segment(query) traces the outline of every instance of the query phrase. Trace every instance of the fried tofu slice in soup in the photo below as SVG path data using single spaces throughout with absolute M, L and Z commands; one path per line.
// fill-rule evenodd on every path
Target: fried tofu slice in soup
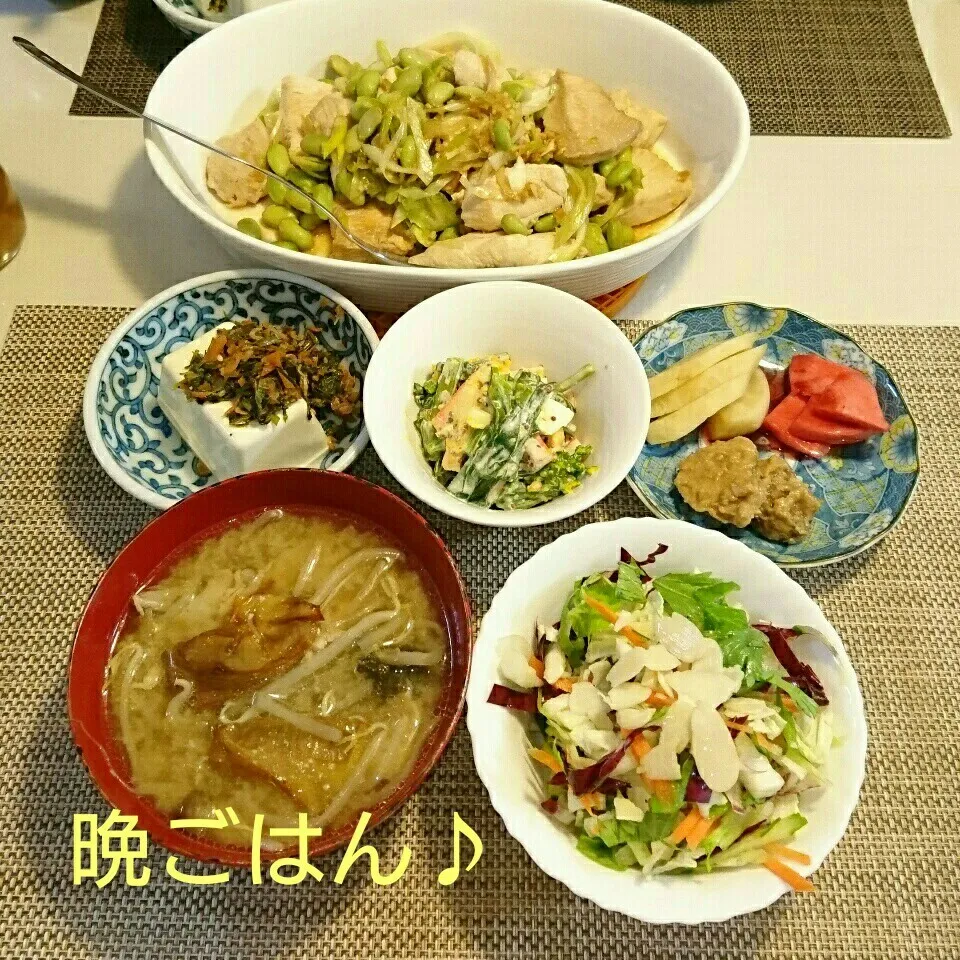
M 237 208 L 257 203 L 265 194 L 267 176 L 243 165 L 215 154 L 210 154 L 206 167 L 206 182 L 211 191 L 227 206 Z M 218 139 L 216 145 L 243 159 L 261 166 L 266 164 L 266 154 L 270 141 L 269 134 L 261 120 L 257 118 L 238 131 Z
M 350 231 L 356 236 L 371 246 L 389 253 L 404 256 L 413 248 L 413 240 L 403 233 L 391 227 L 392 214 L 389 209 L 369 201 L 361 208 L 349 209 L 341 207 L 336 212 Z M 355 243 L 335 225 L 331 224 L 332 234 L 330 257 L 363 262 L 377 262 L 374 258 Z
M 280 86 L 278 140 L 292 153 L 299 153 L 303 130 L 304 122 L 313 109 L 334 89 L 330 84 L 310 77 L 297 75 L 289 75 L 282 78 Z
M 688 199 L 692 191 L 692 184 L 688 171 L 679 171 L 652 150 L 636 146 L 632 152 L 634 166 L 642 172 L 643 180 L 641 188 L 637 190 L 633 203 L 622 212 L 620 218 L 630 226 L 637 226 L 660 218 L 672 212 Z
M 422 266 L 456 268 L 479 268 L 509 266 L 532 266 L 546 263 L 554 250 L 554 233 L 545 233 L 528 235 L 474 232 L 453 239 L 436 242 L 419 255 L 409 258 L 412 264 Z
M 560 210 L 568 191 L 568 181 L 563 168 L 550 164 L 518 164 L 509 171 L 501 171 L 502 175 L 489 176 L 475 183 L 467 182 L 462 203 L 462 218 L 465 225 L 474 230 L 488 232 L 499 231 L 503 216 L 510 214 L 516 215 L 528 228 L 540 217 Z
M 641 122 L 618 109 L 610 95 L 600 86 L 591 80 L 559 70 L 554 77 L 556 91 L 543 113 L 544 130 L 555 139 L 557 160 L 577 165 L 590 165 L 613 156 L 634 143 L 643 128 Z

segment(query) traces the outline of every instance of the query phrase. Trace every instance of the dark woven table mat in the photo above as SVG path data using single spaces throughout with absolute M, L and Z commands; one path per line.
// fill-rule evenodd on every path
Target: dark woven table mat
M 750 107 L 753 130 L 756 134 L 925 137 L 949 137 L 950 130 L 920 49 L 907 0 L 615 0 L 624 5 L 651 14 L 680 28 L 716 54 L 739 82 Z M 106 0 L 83 75 L 118 90 L 142 106 L 159 72 L 188 40 L 165 21 L 149 0 Z M 82 115 L 119 115 L 115 109 L 79 90 L 69 112 Z
M 843 841 L 816 875 L 817 895 L 785 898 L 761 913 L 712 927 L 646 926 L 579 900 L 536 868 L 504 830 L 474 771 L 464 724 L 429 781 L 397 815 L 370 835 L 388 873 L 405 843 L 414 851 L 411 866 L 398 885 L 380 890 L 356 867 L 341 888 L 331 882 L 340 859 L 335 855 L 317 862 L 327 877 L 293 887 L 253 886 L 243 870 L 222 887 L 180 885 L 164 875 L 164 853 L 155 847 L 149 862 L 154 874 L 146 887 L 71 885 L 71 823 L 74 812 L 107 813 L 73 749 L 64 708 L 65 674 L 72 630 L 94 581 L 123 543 L 155 514 L 117 488 L 93 460 L 84 437 L 79 406 L 86 370 L 102 340 L 126 313 L 120 309 L 58 306 L 19 308 L 0 358 L 0 799 L 0 956 L 33 959 L 283 960 L 348 957 L 352 960 L 465 960 L 556 957 L 613 960 L 642 956 L 654 960 L 877 960 L 960 956 L 960 837 L 954 826 L 960 764 L 960 711 L 955 693 L 960 635 L 960 556 L 956 536 L 960 512 L 955 483 L 960 475 L 960 328 L 854 328 L 849 331 L 897 376 L 923 432 L 923 480 L 903 523 L 877 547 L 852 561 L 795 575 L 824 608 L 847 644 L 864 690 L 870 730 L 868 771 L 859 806 Z M 480 615 L 511 570 L 552 538 L 585 522 L 643 512 L 638 500 L 623 486 L 593 510 L 550 527 L 511 531 L 469 526 L 426 511 L 455 554 Z M 478 867 L 449 889 L 437 885 L 437 874 L 450 863 L 450 822 L 455 809 L 478 831 L 486 847 Z M 396 490 L 371 450 L 358 463 L 357 472 Z

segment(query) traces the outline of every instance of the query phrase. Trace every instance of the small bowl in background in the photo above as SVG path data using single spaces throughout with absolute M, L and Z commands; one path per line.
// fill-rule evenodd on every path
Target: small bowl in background
M 102 690 L 114 645 L 133 609 L 131 598 L 143 586 L 166 574 L 171 565 L 229 524 L 278 508 L 300 513 L 332 511 L 375 526 L 401 546 L 433 592 L 448 636 L 450 667 L 435 713 L 436 723 L 410 772 L 390 796 L 370 809 L 372 827 L 392 814 L 420 787 L 439 760 L 455 730 L 463 706 L 472 646 L 470 602 L 453 560 L 442 540 L 410 506 L 384 489 L 348 475 L 301 469 L 263 471 L 227 480 L 187 498 L 148 524 L 118 555 L 94 589 L 76 630 L 68 672 L 67 705 L 73 736 L 88 771 L 107 803 L 127 815 L 137 815 L 139 826 L 170 851 L 200 860 L 249 867 L 251 849 L 224 845 L 171 828 L 169 815 L 161 813 L 148 798 L 134 791 L 125 755 L 114 728 Z M 348 843 L 356 822 L 326 831 L 310 844 L 310 856 L 320 856 Z M 265 861 L 289 852 L 262 850 Z
M 203 473 L 197 457 L 171 425 L 157 403 L 160 365 L 167 354 L 227 320 L 252 318 L 288 322 L 309 322 L 318 329 L 324 346 L 347 362 L 350 372 L 362 381 L 378 337 L 362 312 L 349 301 L 319 282 L 268 268 L 225 271 L 195 278 L 166 290 L 129 315 L 108 338 L 92 363 L 84 392 L 83 413 L 86 434 L 95 457 L 114 481 L 126 491 L 155 508 L 164 509 L 213 482 L 213 477 Z M 346 424 L 329 414 L 323 426 L 343 433 L 335 448 L 319 457 L 316 468 L 340 472 L 351 465 L 367 444 L 367 433 L 359 414 Z
M 207 33 L 225 21 L 211 19 L 201 16 L 191 0 L 153 0 L 154 4 L 168 21 L 181 32 L 191 37 L 197 36 Z
M 364 387 L 364 414 L 373 445 L 388 470 L 409 492 L 441 512 L 476 524 L 509 527 L 532 526 L 553 522 L 581 512 L 605 497 L 624 479 L 643 447 L 650 419 L 649 387 L 643 366 L 631 344 L 615 323 L 584 301 L 555 288 L 514 281 L 495 281 L 458 286 L 429 298 L 403 315 L 389 330 L 370 363 Z M 559 380 L 592 362 L 597 373 L 576 387 L 578 438 L 594 447 L 591 462 L 600 468 L 576 490 L 551 502 L 527 510 L 497 511 L 459 500 L 437 483 L 423 454 L 415 425 L 417 409 L 413 396 L 413 384 L 424 379 L 434 364 L 454 356 L 467 358 L 508 353 L 516 366 L 542 365 L 548 377 Z

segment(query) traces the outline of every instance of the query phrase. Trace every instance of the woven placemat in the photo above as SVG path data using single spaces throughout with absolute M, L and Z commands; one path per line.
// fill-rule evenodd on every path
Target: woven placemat
M 785 898 L 764 912 L 710 928 L 649 927 L 581 901 L 537 869 L 503 829 L 474 771 L 464 724 L 428 783 L 397 815 L 370 835 L 389 871 L 406 843 L 414 851 L 411 866 L 398 885 L 380 890 L 356 867 L 341 888 L 331 883 L 339 857 L 320 860 L 324 882 L 254 888 L 243 870 L 221 887 L 181 885 L 165 876 L 162 850 L 151 853 L 152 878 L 146 887 L 71 885 L 71 823 L 74 812 L 106 813 L 72 746 L 64 706 L 65 673 L 73 626 L 96 578 L 119 548 L 154 513 L 116 488 L 93 460 L 84 437 L 79 409 L 84 375 L 101 341 L 126 313 L 122 309 L 31 307 L 18 309 L 0 359 L 0 740 L 0 954 L 10 958 L 134 958 L 280 960 L 335 957 L 423 960 L 544 957 L 794 960 L 960 957 L 960 839 L 955 823 L 960 757 L 960 712 L 955 694 L 960 633 L 960 557 L 956 537 L 960 511 L 955 485 L 960 473 L 960 328 L 856 328 L 849 331 L 897 376 L 923 432 L 923 481 L 905 520 L 892 535 L 864 556 L 829 568 L 796 574 L 842 633 L 860 677 L 869 716 L 868 772 L 858 809 L 843 841 L 816 875 L 817 894 Z M 643 512 L 637 499 L 623 486 L 590 512 L 550 527 L 519 532 L 473 527 L 426 512 L 448 540 L 481 615 L 510 571 L 544 544 L 585 522 Z M 455 809 L 478 831 L 486 847 L 479 865 L 451 888 L 438 887 L 437 874 L 450 863 L 450 823 Z M 356 471 L 396 490 L 370 450 Z
M 949 137 L 950 130 L 925 63 L 906 0 L 614 0 L 665 20 L 697 39 L 723 61 L 740 84 L 750 108 L 754 134 L 925 137 Z M 83 76 L 118 90 L 143 107 L 157 74 L 188 41 L 162 18 L 150 0 L 105 0 Z M 119 115 L 115 108 L 79 91 L 69 112 L 82 115 Z

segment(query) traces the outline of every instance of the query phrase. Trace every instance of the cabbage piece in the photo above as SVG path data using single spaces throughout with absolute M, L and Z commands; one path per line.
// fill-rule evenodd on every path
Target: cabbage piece
M 555 236 L 555 250 L 549 262 L 559 262 L 574 259 L 580 251 L 592 208 L 596 187 L 596 182 L 592 168 L 578 168 L 565 165 L 564 169 L 567 175 L 569 189 L 559 219 L 560 223 Z

